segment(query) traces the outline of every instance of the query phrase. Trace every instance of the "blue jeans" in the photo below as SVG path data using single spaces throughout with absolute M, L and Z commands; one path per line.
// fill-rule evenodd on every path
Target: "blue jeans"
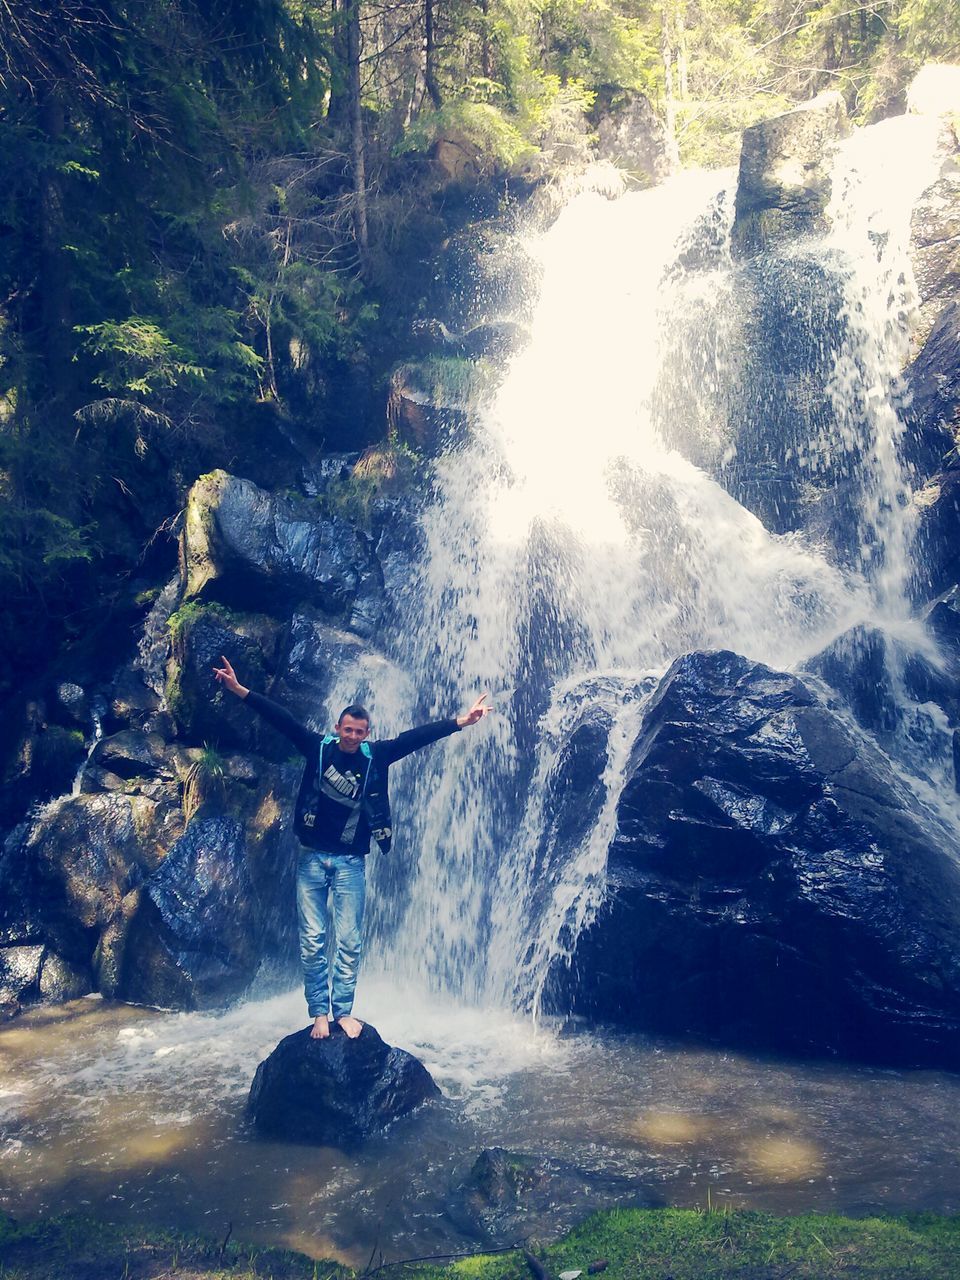
M 304 975 L 304 989 L 310 1017 L 326 1015 L 331 1008 L 334 1019 L 351 1013 L 360 962 L 362 942 L 361 933 L 365 896 L 365 857 L 352 854 L 333 854 L 305 849 L 300 856 L 297 879 L 297 898 L 301 959 Z M 331 992 L 328 988 L 329 980 L 326 942 L 327 929 L 328 895 L 332 895 L 332 911 L 335 946 Z

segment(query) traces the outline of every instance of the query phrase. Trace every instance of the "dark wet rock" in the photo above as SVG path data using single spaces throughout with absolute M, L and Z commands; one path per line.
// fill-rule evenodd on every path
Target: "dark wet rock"
M 298 613 L 291 619 L 279 665 L 279 678 L 269 692 L 298 718 L 319 730 L 332 727 L 342 709 L 331 701 L 334 688 L 347 673 L 353 673 L 353 684 L 359 684 L 358 669 L 366 659 L 376 666 L 384 662 L 375 658 L 355 635 L 328 625 L 314 615 Z M 280 738 L 264 723 L 261 728 L 261 743 L 272 743 L 280 759 L 290 755 L 290 741 Z
M 162 860 L 167 847 L 183 828 L 177 799 L 171 796 L 160 802 L 146 797 L 114 794 L 79 795 L 49 805 L 31 826 L 23 847 L 23 872 L 34 925 L 42 930 L 42 936 L 63 960 L 80 969 L 90 969 L 101 935 L 123 916 L 123 901 Z
M 731 247 L 736 257 L 749 257 L 790 240 L 825 228 L 825 212 L 830 195 L 829 147 L 847 131 L 846 111 L 840 93 L 825 93 L 808 103 L 783 115 L 757 123 L 744 131 Z
M 927 500 L 921 508 L 917 540 L 917 557 L 920 600 L 928 600 L 947 591 L 960 580 L 960 468 L 951 456 L 949 466 L 927 486 L 924 496 Z
M 160 863 L 167 847 L 183 829 L 177 791 L 160 799 L 120 794 L 79 795 L 52 802 L 11 834 L 0 853 L 0 945 L 41 947 L 45 958 L 41 978 L 35 986 L 35 998 L 62 1000 L 97 989 L 112 996 L 115 985 L 107 969 L 100 973 L 107 953 L 115 957 L 122 951 L 131 900 L 141 882 Z
M 497 1147 L 483 1150 L 477 1158 L 464 1183 L 464 1189 L 478 1205 L 488 1209 L 501 1210 L 513 1206 L 518 1199 L 541 1183 L 545 1175 L 545 1168 L 542 1161 L 530 1156 Z
M 930 331 L 944 305 L 957 300 L 960 289 L 960 150 L 955 133 L 945 122 L 941 139 L 942 165 L 938 178 L 920 197 L 914 206 L 911 217 L 910 256 L 917 288 L 920 311 L 918 338 L 922 341 Z
M 578 847 L 597 821 L 606 793 L 603 777 L 612 717 L 605 707 L 588 701 L 576 722 L 567 728 L 553 768 L 545 781 L 544 811 L 545 819 L 535 855 L 531 883 L 534 891 L 530 909 L 534 915 L 539 914 L 539 904 L 551 895 L 559 877 L 563 875 L 569 851 Z
M 283 1039 L 257 1070 L 250 1093 L 249 1107 L 257 1128 L 266 1135 L 342 1147 L 352 1146 L 441 1094 L 424 1065 L 406 1051 L 387 1045 L 371 1025 L 365 1024 L 359 1038 L 352 1040 L 336 1025 L 327 1040 L 311 1040 L 308 1027 Z
M 179 572 L 162 589 L 144 621 L 133 669 L 138 673 L 146 687 L 159 697 L 163 694 L 166 678 L 166 670 L 170 649 L 170 636 L 169 621 L 180 603 L 182 590 Z
M 444 336 L 450 340 L 450 352 L 422 362 L 407 362 L 395 369 L 391 377 L 389 408 L 390 418 L 402 443 L 420 452 L 436 454 L 446 442 L 462 432 L 471 408 L 471 388 L 479 379 L 478 366 L 466 358 L 450 333 L 443 328 Z
M 890 638 L 879 628 L 859 625 L 840 636 L 821 652 L 805 663 L 806 670 L 818 675 L 831 687 L 841 693 L 861 726 L 876 734 L 893 731 L 897 725 L 899 709 L 899 690 L 895 687 L 893 672 L 888 658 L 892 645 Z
M 44 940 L 39 909 L 39 887 L 35 861 L 28 848 L 31 824 L 28 820 L 16 825 L 0 846 L 0 946 L 37 944 Z
M 0 947 L 0 1021 L 13 1017 L 26 1005 L 36 1002 L 40 997 L 40 974 L 44 951 L 43 945 L 35 943 Z
M 955 586 L 929 610 L 925 620 L 926 627 L 937 641 L 941 652 L 948 661 L 952 672 L 960 673 L 960 586 Z
M 727 652 L 689 654 L 673 664 L 650 703 L 635 746 L 618 809 L 618 832 L 609 852 L 607 897 L 594 924 L 581 937 L 571 974 L 554 974 L 554 1005 L 648 1030 L 710 1037 L 729 1044 L 902 1063 L 960 1065 L 960 874 L 955 832 L 943 828 L 917 803 L 883 755 L 800 680 Z
M 128 932 L 118 996 L 123 999 L 166 1007 L 189 1009 L 216 1006 L 241 993 L 255 976 L 261 959 L 262 931 L 260 913 L 247 861 L 243 824 L 232 817 L 196 817 L 143 887 L 141 902 Z
M 574 1225 L 592 1210 L 615 1202 L 637 1204 L 637 1180 L 605 1170 L 597 1173 L 552 1157 L 494 1147 L 481 1152 L 463 1179 L 451 1190 L 444 1212 L 459 1230 L 486 1245 L 497 1245 Z
M 960 403 L 960 301 L 950 301 L 943 308 L 921 353 L 906 372 L 906 383 L 910 400 L 906 416 L 910 435 L 925 442 L 927 451 L 919 470 L 919 480 L 928 482 L 916 497 L 919 515 L 917 564 L 920 596 L 928 599 L 944 592 L 960 579 L 960 466 L 956 446 L 956 426 Z
M 167 667 L 166 701 L 184 739 L 195 744 L 207 743 L 223 749 L 251 749 L 257 744 L 257 720 L 235 695 L 227 693 L 215 679 L 212 671 L 226 655 L 247 687 L 263 689 L 268 681 L 268 672 L 275 664 L 280 625 L 266 615 L 239 614 L 220 605 L 190 602 L 174 615 L 171 655 Z
M 858 723 L 876 738 L 890 755 L 899 756 L 906 748 L 905 766 L 918 777 L 923 773 L 916 726 L 908 730 L 917 708 L 931 703 L 940 707 L 951 724 L 960 716 L 960 663 L 948 660 L 942 662 L 926 643 L 919 646 L 902 637 L 892 635 L 879 628 L 861 624 L 840 635 L 826 648 L 805 663 L 805 670 L 818 676 L 840 695 L 840 704 L 850 709 Z
M 349 481 L 354 467 L 361 457 L 359 452 L 329 454 L 304 467 L 301 476 L 304 491 L 308 497 L 315 498 L 323 496 L 332 487 L 341 486 Z
M 678 165 L 677 157 L 671 156 L 665 129 L 648 98 L 633 90 L 600 88 L 592 113 L 596 123 L 596 147 L 598 159 L 608 161 L 627 173 L 636 186 L 648 187 L 656 184 L 670 175 Z
M 75 964 L 53 953 L 49 953 L 44 956 L 39 973 L 39 994 L 42 999 L 59 1003 L 78 998 L 91 992 L 96 988 L 89 966 Z
M 195 482 L 189 496 L 181 547 L 185 599 L 214 600 L 249 610 L 259 608 L 285 615 L 296 602 L 312 603 L 364 635 L 375 625 L 382 596 L 382 578 L 368 539 L 344 518 L 324 513 L 316 503 L 302 497 L 271 495 L 248 481 L 217 470 Z
M 658 415 L 673 424 L 671 441 L 689 458 L 713 474 L 733 496 L 778 534 L 800 530 L 839 549 L 841 561 L 859 570 L 861 535 L 851 514 L 861 508 L 862 442 L 838 435 L 832 393 L 835 354 L 849 320 L 844 289 L 850 265 L 827 252 L 823 241 L 802 237 L 799 232 L 823 230 L 820 213 L 810 222 L 808 208 L 790 233 L 749 248 L 736 275 L 734 329 L 724 349 L 725 376 L 724 417 L 733 425 L 728 436 L 685 427 L 690 413 L 680 410 L 699 380 L 709 387 L 717 356 L 708 346 L 693 344 L 693 368 L 658 389 Z M 917 497 L 930 576 L 918 589 L 918 600 L 927 599 L 957 580 L 956 548 L 960 543 L 960 525 L 952 480 L 937 481 L 953 443 L 954 420 L 959 399 L 950 389 L 960 385 L 956 330 L 946 314 L 894 393 L 906 427 L 900 443 L 901 456 L 914 488 L 931 487 Z M 755 127 L 776 132 L 784 122 L 810 125 L 816 134 L 818 114 L 801 111 Z M 744 203 L 752 180 L 742 171 L 733 241 L 743 234 Z M 680 256 L 687 270 L 710 243 L 701 233 Z M 817 208 L 830 194 L 825 186 L 810 208 Z M 774 192 L 764 195 L 762 171 L 759 199 L 779 200 Z M 744 167 L 748 165 L 750 129 L 744 143 Z M 696 309 L 715 305 L 702 299 L 693 303 Z
M 740 267 L 737 292 L 742 308 L 738 317 L 737 351 L 749 353 L 749 364 L 740 371 L 731 370 L 729 412 L 737 431 L 716 463 L 697 459 L 714 472 L 727 491 L 776 533 L 807 529 L 852 555 L 860 540 L 850 513 L 850 490 L 860 457 L 853 448 L 846 452 L 836 439 L 835 412 L 828 389 L 834 370 L 834 349 L 843 332 L 844 297 L 841 272 L 817 250 L 794 249 L 763 254 Z
M 90 700 L 85 690 L 78 684 L 68 681 L 62 681 L 56 687 L 53 702 L 58 720 L 62 718 L 67 725 L 86 730 L 91 723 L 91 707 Z
M 100 763 L 89 766 L 90 782 L 104 788 L 51 802 L 12 832 L 0 851 L 0 948 L 41 948 L 43 960 L 39 975 L 19 982 L 28 993 L 1 994 L 7 1012 L 17 1012 L 12 1001 L 65 1000 L 95 989 L 106 996 L 190 1009 L 218 1004 L 245 989 L 265 956 L 286 967 L 295 951 L 294 872 L 297 858 L 287 802 L 295 790 L 295 768 L 272 766 L 260 758 L 166 745 L 156 736 L 127 729 L 98 747 Z
M 143 730 L 151 727 L 157 723 L 156 717 L 162 701 L 157 693 L 147 684 L 142 671 L 131 666 L 122 668 L 117 674 L 111 687 L 108 707 L 109 725 L 111 729 L 126 727 Z
M 2 772 L 0 779 L 0 831 L 8 830 L 21 820 L 30 808 L 70 790 L 86 751 L 83 734 L 80 729 L 49 722 L 43 701 L 29 699 L 8 710 L 9 721 L 4 727 L 5 737 Z
M 160 735 L 147 733 L 136 730 L 124 730 L 100 741 L 91 754 L 90 761 L 93 766 L 115 775 L 120 779 L 149 778 L 164 776 L 171 778 L 176 777 L 176 768 L 170 751 Z

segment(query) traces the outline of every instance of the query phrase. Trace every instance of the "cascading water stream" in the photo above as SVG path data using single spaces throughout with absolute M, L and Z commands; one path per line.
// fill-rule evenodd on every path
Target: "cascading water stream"
M 846 275 L 841 340 L 834 357 L 834 370 L 829 389 L 833 406 L 832 439 L 819 442 L 822 451 L 838 450 L 858 460 L 854 500 L 857 507 L 862 572 L 871 585 L 876 620 L 897 626 L 908 617 L 915 516 L 910 484 L 901 452 L 904 424 L 898 410 L 901 374 L 907 362 L 916 318 L 917 294 L 908 252 L 911 214 L 918 197 L 937 177 L 937 139 L 941 121 L 936 116 L 905 115 L 856 132 L 839 147 L 832 178 L 833 195 L 828 214 L 832 230 L 825 247 L 842 265 Z M 890 156 L 897 156 L 895 183 L 890 181 Z
M 528 346 L 513 360 L 472 441 L 451 450 L 438 464 L 435 498 L 422 519 L 426 553 L 418 581 L 410 582 L 397 664 L 412 675 L 422 706 L 437 714 L 486 688 L 494 692 L 498 715 L 416 770 L 399 855 L 414 864 L 405 908 L 391 935 L 377 940 L 391 972 L 470 1001 L 536 1007 L 551 965 L 571 951 L 602 900 L 606 857 L 628 754 L 653 674 L 690 649 L 727 647 L 782 669 L 794 666 L 858 620 L 906 626 L 913 531 L 909 486 L 899 452 L 898 379 L 907 354 L 914 294 L 907 256 L 910 208 L 935 173 L 936 119 L 911 117 L 859 132 L 841 147 L 834 176 L 833 231 L 815 249 L 843 281 L 843 299 L 829 390 L 833 411 L 830 440 L 812 438 L 804 466 L 838 451 L 848 456 L 859 564 L 797 535 L 775 536 L 670 442 L 687 442 L 687 453 L 718 456 L 737 438 L 727 387 L 746 367 L 737 342 L 738 278 L 726 248 L 731 177 L 688 173 L 655 190 L 613 199 L 586 188 L 528 249 L 543 277 Z M 590 707 L 606 715 L 608 749 L 601 794 L 577 848 L 561 847 L 552 824 L 550 782 L 573 734 Z M 908 155 L 890 200 L 890 155 Z

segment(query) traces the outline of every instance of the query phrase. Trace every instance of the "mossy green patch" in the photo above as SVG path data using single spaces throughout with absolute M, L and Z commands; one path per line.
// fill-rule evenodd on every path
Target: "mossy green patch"
M 591 1267 L 606 1280 L 773 1280 L 789 1276 L 793 1280 L 955 1280 L 960 1273 L 960 1219 L 926 1215 L 872 1218 L 859 1220 L 811 1214 L 787 1218 L 752 1212 L 715 1213 L 672 1209 L 622 1209 L 596 1214 L 556 1244 L 539 1251 L 540 1262 L 552 1279 L 567 1271 L 581 1271 L 586 1279 Z M 415 1268 L 419 1280 L 462 1280 L 532 1280 L 532 1272 L 522 1252 L 463 1259 L 447 1265 Z
M 752 1212 L 705 1212 L 671 1209 L 621 1209 L 596 1214 L 553 1246 L 532 1248 L 550 1280 L 567 1271 L 600 1275 L 609 1280 L 823 1280 L 955 1280 L 960 1273 L 960 1218 L 925 1215 L 855 1219 L 811 1214 L 788 1218 Z M 112 1275 L 132 1280 L 244 1280 L 271 1275 L 276 1280 L 343 1280 L 355 1274 L 334 1261 L 317 1262 L 300 1254 L 168 1232 L 114 1227 L 76 1216 L 21 1226 L 0 1214 L 0 1275 L 6 1280 L 87 1280 Z M 461 1257 L 440 1263 L 396 1262 L 375 1269 L 382 1280 L 396 1280 L 400 1275 L 426 1280 L 532 1280 L 532 1270 L 522 1251 Z
M 255 1280 L 343 1280 L 353 1274 L 349 1269 L 331 1260 L 318 1261 L 291 1251 L 238 1244 L 229 1239 L 221 1240 L 170 1231 L 113 1226 L 79 1215 L 69 1215 L 49 1221 L 19 1225 L 9 1218 L 0 1217 L 0 1277 L 4 1280 L 95 1280 L 113 1276 L 118 1280 Z
M 322 515 L 344 520 L 361 529 L 370 530 L 376 505 L 381 499 L 398 496 L 415 487 L 424 485 L 428 467 L 421 456 L 402 442 L 391 440 L 388 444 L 368 451 L 357 463 L 348 477 L 332 481 L 315 501 Z
M 167 621 L 167 627 L 176 642 L 190 626 L 203 618 L 212 618 L 227 625 L 236 625 L 240 616 L 226 606 L 216 602 L 204 602 L 196 600 L 189 600 L 173 613 Z

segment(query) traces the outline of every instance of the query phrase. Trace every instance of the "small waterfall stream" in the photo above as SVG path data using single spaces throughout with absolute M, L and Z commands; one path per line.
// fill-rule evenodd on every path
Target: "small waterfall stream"
M 857 621 L 904 627 L 908 612 L 914 510 L 899 447 L 898 378 L 908 350 L 914 295 L 907 254 L 911 204 L 935 176 L 936 117 L 909 116 L 858 132 L 837 150 L 830 235 L 798 247 L 840 280 L 843 300 L 831 335 L 828 432 L 813 423 L 803 455 L 785 461 L 813 477 L 825 468 L 844 478 L 854 553 L 800 533 L 772 534 L 713 477 L 736 452 L 738 425 L 730 383 L 753 375 L 741 348 L 743 274 L 727 249 L 733 175 L 685 174 L 655 190 L 612 198 L 586 185 L 549 230 L 526 245 L 542 279 L 528 346 L 514 357 L 471 442 L 457 445 L 438 463 L 435 494 L 422 519 L 427 556 L 406 591 L 406 615 L 394 657 L 419 690 L 419 705 L 436 715 L 489 689 L 499 713 L 408 773 L 405 823 L 397 854 L 413 866 L 404 912 L 375 943 L 389 972 L 475 1002 L 536 1008 L 549 967 L 571 950 L 602 899 L 605 861 L 628 750 L 651 681 L 678 653 L 697 648 L 727 647 L 781 669 L 795 666 Z M 579 847 L 556 858 L 547 796 L 557 762 L 589 707 L 605 709 L 608 726 L 607 768 Z

